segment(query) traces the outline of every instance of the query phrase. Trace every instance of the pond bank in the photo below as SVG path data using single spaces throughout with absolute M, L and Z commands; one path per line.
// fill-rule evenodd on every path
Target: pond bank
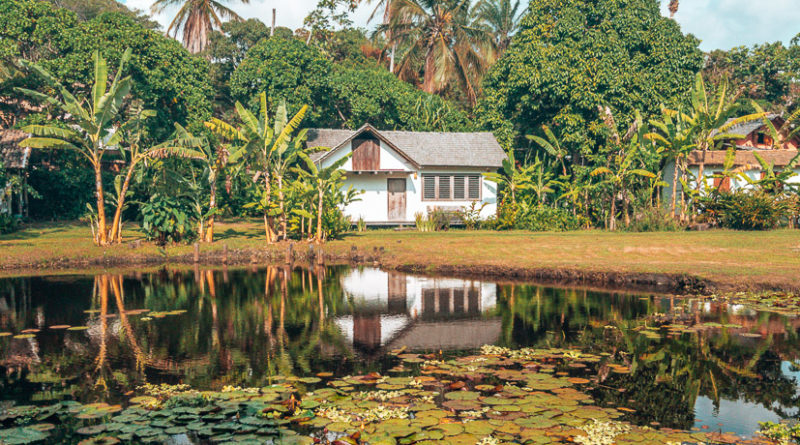
M 599 231 L 556 233 L 458 231 L 427 233 L 408 231 L 375 230 L 347 235 L 344 239 L 330 242 L 322 246 L 325 264 L 369 264 L 406 272 L 534 281 L 546 284 L 566 284 L 609 288 L 693 294 L 744 291 L 771 291 L 798 292 L 800 288 L 800 232 L 788 230 L 755 233 L 727 231 L 656 233 L 614 233 Z M 0 275 L 63 273 L 72 270 L 88 271 L 170 264 L 235 265 L 283 263 L 290 254 L 294 261 L 316 263 L 316 245 L 297 242 L 289 249 L 289 242 L 265 246 L 257 223 L 245 222 L 221 223 L 217 242 L 201 245 L 197 259 L 192 245 L 160 247 L 138 240 L 136 231 L 126 230 L 126 242 L 119 246 L 100 248 L 92 245 L 87 228 L 78 224 L 33 225 L 16 234 L 0 236 Z

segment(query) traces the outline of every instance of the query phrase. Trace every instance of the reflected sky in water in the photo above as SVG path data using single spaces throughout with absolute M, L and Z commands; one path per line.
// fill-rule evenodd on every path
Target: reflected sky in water
M 799 371 L 791 363 L 799 358 L 798 318 L 736 306 L 644 294 L 632 294 L 411 275 L 363 267 L 299 268 L 275 267 L 263 269 L 164 271 L 118 275 L 33 277 L 0 280 L 0 333 L 11 333 L 0 338 L 0 398 L 29 403 L 61 399 L 88 401 L 115 400 L 141 383 L 187 383 L 200 389 L 219 389 L 226 385 L 256 386 L 269 384 L 272 375 L 310 375 L 325 370 L 340 375 L 367 372 L 384 372 L 395 364 L 385 353 L 398 348 L 455 355 L 490 344 L 512 347 L 573 347 L 603 353 L 629 368 L 630 373 L 616 374 L 603 364 L 588 371 L 600 381 L 592 394 L 598 402 L 636 408 L 627 418 L 636 423 L 681 428 L 708 426 L 710 430 L 751 434 L 761 421 L 797 417 L 799 402 L 797 380 Z

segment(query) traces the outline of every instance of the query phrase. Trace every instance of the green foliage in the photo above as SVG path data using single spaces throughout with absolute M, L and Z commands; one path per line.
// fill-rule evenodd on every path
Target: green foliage
M 484 81 L 484 97 L 475 111 L 480 125 L 493 131 L 503 147 L 512 147 L 523 142 L 521 135 L 532 134 L 543 124 L 548 124 L 565 137 L 564 144 L 571 153 L 593 153 L 606 138 L 597 113 L 598 106 L 609 106 L 620 119 L 618 123 L 623 128 L 632 121 L 638 108 L 646 117 L 657 113 L 661 104 L 672 104 L 687 91 L 696 72 L 702 67 L 703 60 L 696 37 L 682 35 L 677 23 L 662 16 L 659 11 L 659 3 L 653 0 L 533 0 L 510 47 L 488 73 Z
M 552 207 L 539 205 L 535 206 L 527 206 L 523 205 L 516 215 L 513 226 L 514 229 L 536 231 L 553 231 L 557 232 L 577 230 L 583 228 L 586 224 L 585 219 L 573 213 L 567 209 L 559 207 Z
M 684 228 L 678 220 L 671 216 L 659 207 L 650 206 L 644 208 L 635 214 L 629 226 L 622 228 L 626 231 L 633 232 L 671 232 L 683 230 Z
M 142 219 L 141 229 L 147 239 L 154 241 L 161 246 L 169 243 L 188 242 L 194 239 L 196 235 L 194 228 L 195 221 L 197 216 L 191 207 L 183 200 L 176 197 L 168 196 L 157 193 L 141 206 L 140 211 Z
M 119 13 L 130 17 L 145 28 L 156 30 L 159 28 L 158 22 L 152 19 L 149 14 L 137 9 L 131 10 L 125 4 L 115 0 L 46 0 L 56 7 L 67 9 L 74 12 L 80 20 L 91 20 L 105 13 Z
M 382 68 L 352 68 L 341 65 L 335 65 L 330 76 L 330 85 L 331 93 L 329 99 L 331 110 L 324 122 L 325 126 L 357 128 L 367 122 L 381 129 L 401 129 L 413 131 L 469 131 L 472 126 L 466 114 L 438 96 L 422 92 Z
M 467 230 L 473 230 L 479 227 L 481 220 L 481 213 L 488 203 L 479 204 L 479 201 L 473 201 L 470 205 L 464 207 L 458 211 L 457 216 Z
M 332 69 L 331 63 L 319 50 L 293 38 L 271 38 L 262 40 L 249 50 L 244 59 L 231 75 L 230 84 L 231 94 L 234 99 L 247 104 L 252 108 L 258 107 L 257 101 L 260 93 L 266 93 L 268 110 L 275 110 L 281 101 L 285 101 L 290 112 L 294 112 L 305 104 L 315 104 L 315 108 L 311 112 L 309 118 L 312 122 L 320 121 L 322 108 L 317 104 L 325 104 L 330 93 L 328 77 Z
M 20 222 L 18 217 L 9 213 L 0 212 L 0 234 L 6 234 L 14 232 L 19 229 Z
M 733 192 L 712 193 L 708 196 L 699 198 L 700 207 L 704 214 L 710 221 L 715 222 L 721 227 L 739 230 L 767 230 L 776 228 L 789 214 L 789 202 L 782 198 L 758 191 L 737 190 Z
M 173 122 L 192 124 L 201 122 L 210 115 L 212 91 L 208 79 L 208 64 L 205 60 L 191 56 L 178 42 L 144 27 L 128 15 L 117 13 L 106 13 L 86 22 L 79 21 L 72 12 L 35 0 L 7 0 L 0 3 L 0 21 L 5 25 L 0 31 L 0 57 L 20 57 L 26 60 L 38 62 L 61 82 L 74 87 L 76 95 L 89 92 L 79 91 L 80 85 L 91 85 L 93 76 L 91 53 L 98 49 L 112 67 L 118 65 L 124 50 L 130 48 L 133 54 L 127 68 L 132 80 L 132 93 L 143 101 L 145 108 L 157 110 L 157 116 L 149 122 L 150 134 L 157 138 L 167 137 Z M 26 78 L 7 87 L 22 86 L 35 90 L 42 84 L 38 79 Z
M 760 429 L 759 429 L 758 433 L 770 440 L 775 442 L 779 445 L 783 445 L 800 444 L 800 424 L 789 425 L 784 423 L 764 422 L 759 422 Z

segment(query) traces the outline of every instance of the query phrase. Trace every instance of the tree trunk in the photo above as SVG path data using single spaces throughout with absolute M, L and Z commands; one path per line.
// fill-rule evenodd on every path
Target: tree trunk
M 676 213 L 677 186 L 678 180 L 679 159 L 680 158 L 676 157 L 674 163 L 674 168 L 672 182 L 671 210 L 671 218 L 675 219 Z
M 611 201 L 609 219 L 609 230 L 614 231 L 616 228 L 616 220 L 615 216 L 616 210 L 616 189 L 612 187 Z
M 104 206 L 104 197 L 102 179 L 101 165 L 99 160 L 94 164 L 95 174 L 96 195 L 98 218 L 98 225 L 97 244 L 104 246 L 108 244 L 108 233 L 106 223 L 106 216 Z
M 704 180 L 703 173 L 704 175 L 704 171 L 706 152 L 706 147 L 704 144 L 701 149 L 701 158 L 700 160 L 697 181 L 697 188 L 699 192 L 705 184 L 703 184 Z
M 324 189 L 320 186 L 318 193 L 318 199 L 317 220 L 316 239 L 316 243 L 322 243 L 322 221 L 323 203 Z
M 201 237 L 202 242 L 213 242 L 214 230 L 215 214 L 213 213 L 216 209 L 217 204 L 216 201 L 217 184 L 216 183 L 216 175 L 212 174 L 210 178 L 210 192 L 209 211 L 211 214 L 209 217 L 207 227 Z
M 283 188 L 282 179 L 282 175 L 276 173 L 276 178 L 278 190 L 279 209 L 280 211 L 279 219 L 280 225 L 280 239 L 284 240 L 288 239 L 287 228 L 287 219 L 285 211 L 284 193 Z
M 266 170 L 264 173 L 265 189 L 264 212 L 265 232 L 266 236 L 266 240 L 268 244 L 272 244 L 275 240 L 275 234 L 273 230 L 273 224 L 272 219 L 269 215 L 270 206 L 271 200 L 271 183 L 269 174 Z
M 622 188 L 623 211 L 623 215 L 626 228 L 630 225 L 629 206 L 628 199 L 628 195 L 627 191 L 625 187 Z
M 113 243 L 121 243 L 121 212 L 123 211 L 125 199 L 129 186 L 130 180 L 137 161 L 133 161 L 129 168 L 122 185 L 120 194 L 112 223 L 110 241 Z
M 423 90 L 428 93 L 434 93 L 434 84 L 435 62 L 434 54 L 432 49 L 428 49 L 425 59 L 424 73 Z

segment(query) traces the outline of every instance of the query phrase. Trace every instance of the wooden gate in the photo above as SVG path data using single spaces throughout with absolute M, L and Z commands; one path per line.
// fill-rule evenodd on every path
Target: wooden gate
M 406 178 L 389 178 L 387 183 L 388 195 L 388 221 L 406 221 Z

